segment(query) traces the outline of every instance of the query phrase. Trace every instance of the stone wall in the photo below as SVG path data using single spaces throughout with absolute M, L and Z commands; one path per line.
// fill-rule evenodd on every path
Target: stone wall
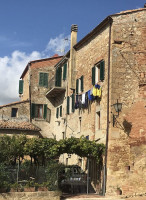
M 60 200 L 60 197 L 61 193 L 59 192 L 49 191 L 45 191 L 47 192 L 16 192 L 4 193 L 0 194 L 0 200 L 5 200 L 3 199 L 8 200 L 6 199 L 11 200 L 17 200 L 21 199 L 26 200 Z
M 0 109 L 0 120 L 4 120 L 19 121 L 29 121 L 30 115 L 30 108 L 29 101 L 21 101 L 23 102 L 18 102 L 10 104 L 5 106 L 1 106 Z M 11 117 L 12 109 L 12 108 L 16 108 L 18 109 L 17 116 L 18 117 Z
M 130 13 L 129 14 L 113 16 L 112 37 L 112 56 L 111 75 L 110 73 L 111 81 L 110 89 L 111 97 L 110 106 L 117 102 L 117 98 L 121 104 L 122 102 L 122 110 L 117 118 L 115 126 L 110 123 L 108 157 L 107 190 L 107 194 L 116 194 L 117 187 L 121 189 L 123 195 L 133 195 L 143 193 L 146 187 L 146 173 L 145 168 L 146 164 L 146 160 L 145 156 L 146 152 L 145 146 L 146 140 L 146 127 L 145 123 L 146 117 L 146 100 L 145 96 L 146 92 L 146 87 L 144 82 L 142 86 L 140 83 L 146 70 L 146 64 L 145 50 L 144 50 L 146 43 L 145 37 L 146 25 L 146 12 L 144 11 Z M 111 107 L 112 114 L 110 116 L 110 122 L 113 122 L 112 118 L 113 114 L 117 115 L 113 107 Z
M 49 90 L 49 86 L 47 87 L 45 87 L 39 86 L 39 72 L 48 73 L 48 83 L 49 85 L 49 81 L 53 78 L 55 74 L 55 70 L 54 66 L 58 61 L 59 63 L 60 58 L 55 58 L 50 61 L 51 60 L 43 60 L 39 62 L 35 62 L 31 64 L 30 70 L 31 82 L 31 103 L 40 104 L 47 104 L 47 109 L 48 107 L 51 111 L 51 117 L 50 122 L 45 121 L 47 120 L 42 119 L 38 119 L 36 118 L 32 120 L 33 123 L 41 129 L 41 133 L 43 137 L 47 137 L 51 138 L 54 137 L 54 128 L 56 124 L 55 123 L 56 110 L 51 102 L 46 96 L 47 91 Z

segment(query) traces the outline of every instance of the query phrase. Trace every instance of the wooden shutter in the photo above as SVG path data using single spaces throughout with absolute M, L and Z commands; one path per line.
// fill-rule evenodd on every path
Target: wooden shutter
M 58 68 L 56 69 L 55 82 L 55 86 L 58 86 Z
M 96 66 L 92 67 L 92 85 L 95 85 L 95 67 Z
M 60 106 L 60 117 L 62 117 L 62 106 Z
M 44 80 L 44 73 L 39 73 L 39 86 L 43 86 Z
M 69 115 L 70 102 L 70 97 L 68 95 L 67 100 L 67 114 Z
M 44 73 L 44 81 L 43 86 L 48 87 L 48 73 Z
M 62 68 L 60 66 L 58 69 L 58 87 L 61 87 L 61 83 L 62 75 Z
M 76 82 L 76 94 L 78 94 L 79 90 L 79 79 L 77 79 Z
M 100 80 L 103 81 L 104 79 L 104 71 L 105 65 L 104 60 L 100 62 Z
M 23 94 L 23 80 L 19 80 L 19 94 Z
M 76 111 L 75 110 L 75 96 L 73 92 L 72 97 L 72 112 Z
M 50 123 L 51 119 L 51 111 L 48 107 L 47 110 L 47 114 L 46 121 Z
M 57 108 L 56 111 L 56 118 L 60 117 L 59 116 L 59 108 Z
M 44 108 L 43 117 L 45 120 L 47 117 L 47 104 L 44 104 Z
M 81 76 L 81 90 L 83 93 L 84 89 L 84 76 Z
M 35 104 L 33 102 L 31 105 L 31 115 L 32 119 L 35 118 Z
M 63 80 L 66 80 L 67 70 L 67 64 L 64 64 L 63 69 Z

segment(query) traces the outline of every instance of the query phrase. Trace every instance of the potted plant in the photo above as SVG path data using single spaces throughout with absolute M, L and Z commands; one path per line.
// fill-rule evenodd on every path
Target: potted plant
M 17 192 L 19 187 L 19 185 L 16 181 L 16 183 L 10 185 L 10 192 Z
M 43 183 L 39 185 L 38 190 L 39 191 L 48 191 L 48 186 L 47 188 L 48 184 L 47 182 L 43 182 Z
M 34 181 L 29 181 L 24 187 L 24 192 L 35 192 L 35 188 Z

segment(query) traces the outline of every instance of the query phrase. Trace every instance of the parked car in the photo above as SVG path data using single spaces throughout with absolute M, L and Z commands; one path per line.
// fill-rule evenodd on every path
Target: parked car
M 72 165 L 70 166 L 66 166 L 62 172 L 60 174 L 61 184 L 61 188 L 63 192 L 72 192 L 70 193 L 85 192 L 86 190 L 87 180 L 87 176 L 83 170 L 77 165 Z

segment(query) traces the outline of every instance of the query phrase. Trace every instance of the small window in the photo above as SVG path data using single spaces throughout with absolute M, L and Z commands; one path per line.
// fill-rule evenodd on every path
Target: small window
M 104 60 L 102 60 L 102 61 L 95 65 L 92 69 L 92 85 L 94 85 L 100 81 L 103 81 L 104 79 Z
M 97 130 L 100 130 L 100 112 L 101 111 L 97 112 Z
M 48 87 L 48 73 L 44 73 L 40 72 L 39 75 L 39 86 L 46 87 Z
M 62 104 L 61 106 L 56 108 L 56 118 L 62 117 Z
M 11 115 L 11 117 L 18 117 L 18 108 L 12 108 Z
M 76 80 L 76 93 L 78 94 L 84 91 L 84 76 L 81 76 L 80 78 Z

